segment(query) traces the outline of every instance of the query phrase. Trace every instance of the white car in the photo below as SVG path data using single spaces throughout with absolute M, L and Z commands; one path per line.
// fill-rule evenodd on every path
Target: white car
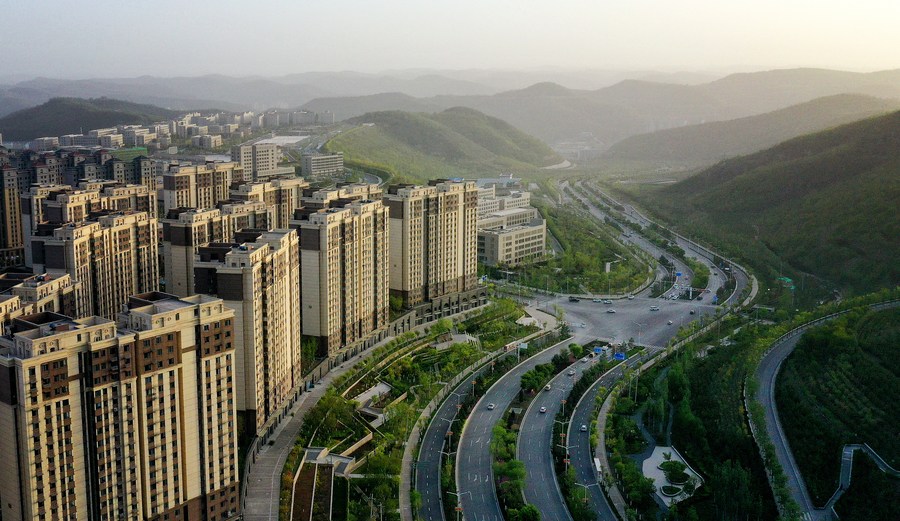
M 593 300 L 592 298 L 592 302 L 597 303 L 602 303 L 603 301 L 602 299 L 598 298 L 594 298 Z
M 539 412 L 541 413 L 545 413 L 547 412 L 547 408 L 545 407 L 540 407 Z
M 588 429 L 586 425 L 582 424 L 580 428 L 580 431 L 583 432 L 587 432 Z
M 573 369 L 570 369 L 567 374 L 569 376 L 574 376 L 576 373 L 577 372 Z
M 496 406 L 494 403 L 490 403 L 487 405 L 487 409 L 490 410 L 494 410 Z
M 608 313 L 616 313 L 616 310 L 611 308 L 606 311 Z
M 650 306 L 650 311 L 659 311 L 659 306 L 653 305 L 655 306 Z
M 587 363 L 588 361 L 588 357 L 585 357 L 581 359 L 581 363 Z

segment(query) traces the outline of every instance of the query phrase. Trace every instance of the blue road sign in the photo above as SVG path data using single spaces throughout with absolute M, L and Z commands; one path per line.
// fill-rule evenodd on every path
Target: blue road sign
M 620 360 L 621 361 L 626 359 L 625 353 L 616 353 L 614 356 L 615 361 L 616 360 Z
M 680 272 L 676 272 L 676 276 L 679 277 L 683 276 L 682 275 L 682 273 Z
M 602 353 L 602 347 L 594 347 L 594 353 L 598 354 Z
M 716 295 L 714 295 L 712 301 L 713 303 L 717 303 L 718 299 L 718 296 Z

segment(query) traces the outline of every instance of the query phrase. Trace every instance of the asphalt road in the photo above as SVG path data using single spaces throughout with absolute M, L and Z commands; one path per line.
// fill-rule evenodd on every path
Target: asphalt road
M 761 361 L 757 371 L 757 378 L 760 383 L 757 394 L 757 398 L 765 410 L 765 428 L 771 441 L 775 447 L 777 457 L 783 468 L 787 477 L 788 486 L 793 498 L 810 519 L 817 520 L 830 520 L 831 516 L 829 512 L 815 508 L 810 497 L 779 420 L 774 391 L 776 379 L 782 363 L 794 349 L 797 343 L 802 336 L 802 332 L 779 342 Z
M 594 404 L 601 387 L 609 389 L 622 377 L 625 369 L 624 364 L 620 364 L 603 374 L 584 394 L 576 405 L 572 414 L 567 436 L 570 454 L 570 463 L 574 466 L 577 482 L 586 487 L 589 493 L 588 497 L 592 507 L 601 521 L 616 521 L 617 518 L 600 487 L 601 476 L 596 470 L 593 460 L 593 448 L 590 444 L 590 429 L 591 423 L 595 418 Z M 647 353 L 642 358 L 640 354 L 633 355 L 626 362 L 628 367 L 633 368 L 643 361 L 651 358 L 659 352 L 660 348 L 648 348 Z M 589 429 L 585 432 L 580 431 L 582 424 Z
M 500 420 L 518 393 L 522 374 L 540 364 L 548 363 L 559 350 L 572 342 L 581 342 L 586 337 L 582 334 L 577 334 L 575 338 L 563 341 L 522 362 L 498 380 L 478 401 L 465 423 L 456 456 L 456 481 L 465 519 L 471 521 L 503 521 L 494 484 L 490 443 L 493 428 Z M 486 407 L 490 403 L 495 403 L 495 408 L 491 411 Z
M 415 464 L 415 488 L 420 494 L 423 501 L 418 515 L 423 519 L 431 521 L 440 521 L 444 519 L 440 486 L 440 474 L 441 458 L 450 456 L 442 454 L 445 449 L 448 433 L 453 428 L 459 429 L 463 418 L 457 419 L 458 404 L 471 392 L 472 386 L 470 380 L 465 380 L 444 401 L 432 417 L 431 422 L 426 430 L 421 442 L 419 456 Z
M 590 358 L 588 363 L 577 361 L 552 379 L 550 383 L 552 389 L 540 391 L 528 406 L 521 422 L 517 445 L 517 459 L 523 461 L 526 472 L 524 492 L 526 503 L 536 505 L 541 512 L 541 519 L 549 521 L 566 521 L 570 518 L 555 475 L 551 450 L 553 445 L 564 441 L 552 438 L 555 417 L 576 381 L 581 377 L 582 373 L 594 364 L 599 362 L 599 358 Z M 575 372 L 574 376 L 568 374 L 570 370 Z M 545 413 L 540 412 L 541 407 L 545 408 Z

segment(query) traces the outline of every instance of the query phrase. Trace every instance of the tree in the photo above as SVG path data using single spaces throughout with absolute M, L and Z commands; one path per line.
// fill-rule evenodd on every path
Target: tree
M 533 504 L 527 504 L 520 509 L 519 510 L 519 521 L 540 521 L 541 517 L 540 512 Z

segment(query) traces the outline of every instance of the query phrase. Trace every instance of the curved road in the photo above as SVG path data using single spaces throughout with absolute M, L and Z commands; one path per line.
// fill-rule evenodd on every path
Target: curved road
M 541 520 L 552 521 L 566 521 L 571 519 L 560 491 L 554 469 L 551 445 L 562 442 L 552 438 L 555 417 L 576 381 L 581 378 L 583 372 L 599 361 L 599 358 L 590 358 L 588 363 L 576 362 L 555 376 L 550 383 L 552 389 L 540 391 L 528 406 L 521 422 L 517 443 L 517 459 L 523 461 L 526 472 L 524 494 L 526 503 L 534 505 L 541 511 Z M 545 413 L 540 412 L 541 407 L 545 407 Z M 574 371 L 572 375 L 568 373 Z
M 499 379 L 478 401 L 466 421 L 462 432 L 456 457 L 456 483 L 466 520 L 491 521 L 502 521 L 502 516 L 494 484 L 490 443 L 493 428 L 500 420 L 518 393 L 522 374 L 540 364 L 548 363 L 559 350 L 570 343 L 583 341 L 584 337 L 576 334 L 576 337 L 565 340 L 525 360 Z M 492 410 L 486 409 L 488 403 L 494 403 L 496 407 Z
M 594 404 L 601 387 L 609 389 L 624 375 L 625 366 L 632 368 L 656 355 L 662 349 L 658 348 L 648 348 L 646 355 L 635 354 L 625 362 L 614 367 L 602 375 L 587 390 L 577 404 L 574 409 L 568 431 L 568 435 L 570 454 L 570 460 L 575 470 L 577 482 L 587 487 L 591 504 L 601 521 L 616 521 L 617 517 L 600 487 L 601 476 L 596 470 L 593 460 L 593 448 L 590 443 L 590 429 L 591 423 L 594 418 Z M 588 426 L 588 432 L 581 432 L 581 425 Z
M 757 369 L 756 377 L 759 384 L 756 398 L 765 409 L 765 429 L 776 450 L 776 455 L 786 475 L 789 489 L 793 498 L 805 514 L 807 519 L 816 520 L 833 520 L 832 510 L 816 508 L 811 499 L 781 424 L 775 399 L 775 383 L 782 364 L 793 351 L 805 331 L 843 314 L 843 312 L 807 323 L 793 330 L 773 344 L 761 361 Z M 872 305 L 874 309 L 884 309 L 900 306 L 900 302 Z

